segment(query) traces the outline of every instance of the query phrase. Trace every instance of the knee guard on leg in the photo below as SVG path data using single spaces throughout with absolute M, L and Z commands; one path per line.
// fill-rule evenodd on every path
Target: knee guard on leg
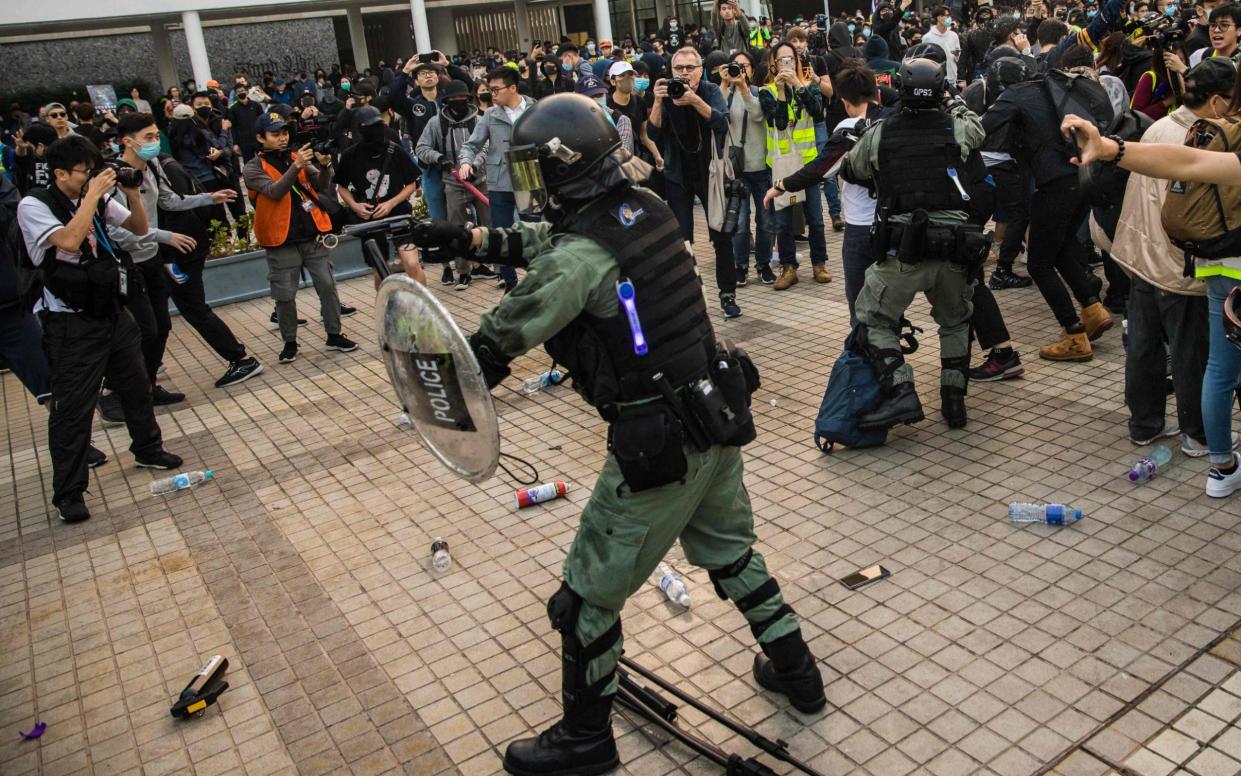
M 575 632 L 584 600 L 564 582 L 548 602 L 548 614 L 552 628 L 562 634 L 562 698 L 566 709 L 599 698 L 615 676 L 615 667 L 593 683 L 587 682 L 587 672 L 591 662 L 607 653 L 621 639 L 622 629 L 619 617 L 610 628 L 589 644 L 581 644 Z
M 897 369 L 905 363 L 902 351 L 898 349 L 880 349 L 870 343 L 868 335 L 868 326 L 864 324 L 858 324 L 855 342 L 859 354 L 869 362 L 875 370 L 881 390 L 884 394 L 890 394 L 894 388 L 894 375 Z
M 732 599 L 741 613 L 745 616 L 756 639 L 761 643 L 768 630 L 787 617 L 796 626 L 796 614 L 792 607 L 784 602 L 777 581 L 766 573 L 761 556 L 755 554 L 751 548 L 740 558 L 728 566 L 707 571 L 717 594 L 723 599 Z M 739 579 L 753 564 L 755 571 L 760 573 L 764 579 L 756 585 Z

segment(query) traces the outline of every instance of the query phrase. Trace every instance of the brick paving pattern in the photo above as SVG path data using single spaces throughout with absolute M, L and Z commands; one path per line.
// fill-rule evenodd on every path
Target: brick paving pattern
M 395 419 L 397 412 L 373 336 L 371 281 L 342 284 L 344 301 L 362 309 L 344 328 L 363 345 L 354 354 L 325 354 L 313 293 L 302 293 L 301 357 L 278 366 L 279 337 L 267 329 L 267 299 L 220 310 L 268 369 L 231 392 L 210 387 L 223 366 L 183 323 L 175 322 L 164 381 L 190 395 L 187 404 L 157 411 L 169 448 L 218 480 L 168 498 L 148 495 L 151 473 L 134 469 L 124 428 L 94 431 L 111 461 L 91 475 L 90 522 L 69 527 L 49 516 L 45 415 L 10 374 L 0 382 L 5 417 L 0 488 L 0 772 L 23 773 L 495 773 L 506 743 L 558 718 L 559 660 L 544 608 L 603 456 L 604 424 L 565 386 L 525 398 L 514 379 L 496 391 L 505 451 L 535 461 L 542 478 L 572 482 L 569 497 L 515 514 L 508 477 L 474 485 L 452 478 Z M 648 585 L 623 612 L 628 655 L 682 686 L 733 711 L 826 773 L 908 774 L 1237 774 L 1241 769 L 1241 500 L 1212 501 L 1202 494 L 1206 462 L 1180 456 L 1152 482 L 1134 487 L 1122 476 L 1139 453 L 1127 439 L 1119 326 L 1100 341 L 1091 364 L 1055 365 L 1037 360 L 1037 347 L 1055 334 L 1052 316 L 1034 289 L 998 293 L 1025 364 L 1025 379 L 970 387 L 968 429 L 951 432 L 938 416 L 938 348 L 926 302 L 916 302 L 909 317 L 929 329 L 913 362 L 929 420 L 893 432 L 885 448 L 822 455 L 812 444 L 813 417 L 848 325 L 836 235 L 828 233 L 834 283 L 817 286 L 804 265 L 801 284 L 781 294 L 752 281 L 738 293 L 745 317 L 724 323 L 717 310 L 705 234 L 697 247 L 717 330 L 753 353 L 765 382 L 755 401 L 760 437 L 744 451 L 761 547 L 823 664 L 829 707 L 809 718 L 757 689 L 749 673 L 754 646 L 742 616 L 714 596 L 705 573 L 671 557 L 690 580 L 693 607 L 681 612 Z M 625 774 L 712 773 L 716 769 L 675 743 L 665 745 L 618 713 L 617 730 Z M 207 657 L 228 656 L 230 690 L 201 718 L 179 723 L 167 715 L 171 701 Z M 1004 518 L 1006 501 L 1067 500 L 1088 517 L 1070 528 L 1011 527 Z M 468 331 L 499 292 L 485 282 L 458 293 L 433 283 L 434 290 Z M 698 713 L 682 708 L 681 723 L 746 756 L 753 750 Z M 851 593 L 834 580 L 878 561 L 893 577 Z M 446 575 L 432 573 L 429 547 L 437 535 L 449 540 L 454 563 Z M 535 374 L 550 362 L 541 351 L 515 361 L 516 376 Z M 49 728 L 39 741 L 15 740 L 41 719 Z

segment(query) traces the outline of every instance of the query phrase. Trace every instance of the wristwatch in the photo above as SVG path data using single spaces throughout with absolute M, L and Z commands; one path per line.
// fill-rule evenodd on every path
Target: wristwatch
M 778 193 L 782 194 L 787 193 L 782 183 L 782 179 L 779 179 L 773 182 L 773 187 Z

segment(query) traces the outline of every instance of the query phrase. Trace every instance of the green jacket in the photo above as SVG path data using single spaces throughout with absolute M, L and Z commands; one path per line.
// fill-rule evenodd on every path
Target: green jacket
M 876 183 L 878 176 L 880 140 L 884 122 L 880 122 L 862 134 L 843 162 L 848 168 L 848 180 Z M 954 127 L 954 136 L 961 150 L 963 163 L 972 152 L 981 146 L 986 136 L 978 116 L 963 105 L 957 105 L 951 109 Z M 968 221 L 968 214 L 959 210 L 932 210 L 927 213 L 931 223 L 943 225 L 959 224 Z M 892 216 L 892 223 L 908 223 L 910 214 Z
M 522 236 L 523 254 L 529 262 L 526 274 L 517 287 L 481 318 L 479 332 L 497 344 L 507 358 L 515 358 L 542 344 L 566 327 L 584 311 L 602 319 L 618 314 L 615 284 L 619 277 L 619 267 L 613 255 L 597 243 L 583 236 L 571 234 L 551 234 L 552 224 L 545 222 L 533 223 L 519 222 L 514 228 Z

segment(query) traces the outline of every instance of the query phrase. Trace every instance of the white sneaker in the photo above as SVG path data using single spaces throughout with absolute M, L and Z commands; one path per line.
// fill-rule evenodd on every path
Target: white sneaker
M 1218 498 L 1224 498 L 1241 489 L 1241 465 L 1238 465 L 1232 472 L 1226 475 L 1220 472 L 1218 468 L 1213 467 L 1209 470 L 1206 488 L 1206 494 L 1211 497 Z M 1234 464 L 1241 464 L 1241 456 L 1234 452 L 1233 456 Z
M 1186 456 L 1196 458 L 1203 457 L 1209 454 L 1209 447 L 1204 443 L 1199 443 L 1191 437 L 1186 434 L 1183 438 L 1181 450 Z M 1241 432 L 1233 432 L 1232 437 L 1232 449 L 1237 450 L 1241 445 Z
M 1166 426 L 1162 431 L 1146 439 L 1138 439 L 1131 436 L 1130 441 L 1135 446 L 1146 446 L 1152 444 L 1160 439 L 1173 437 L 1181 434 L 1179 426 L 1174 425 L 1170 427 Z

